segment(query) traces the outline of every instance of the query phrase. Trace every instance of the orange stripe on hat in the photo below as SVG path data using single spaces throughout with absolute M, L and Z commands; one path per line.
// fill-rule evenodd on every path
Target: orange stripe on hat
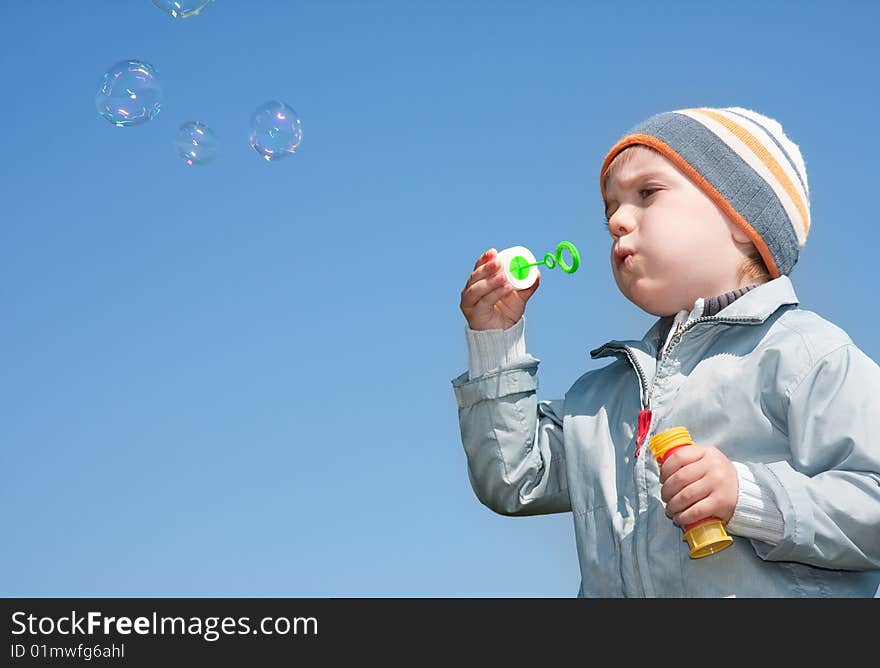
M 704 108 L 695 108 L 690 111 L 703 114 L 721 124 L 751 149 L 758 158 L 768 169 L 789 196 L 797 209 L 803 221 L 805 237 L 809 232 L 810 222 L 808 213 L 800 194 L 783 169 L 777 161 L 757 138 L 749 131 L 734 121 L 710 109 Z

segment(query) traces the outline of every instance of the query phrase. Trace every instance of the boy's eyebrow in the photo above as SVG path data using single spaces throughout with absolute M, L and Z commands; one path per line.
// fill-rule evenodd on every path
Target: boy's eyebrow
M 637 172 L 630 177 L 618 182 L 621 187 L 626 188 L 638 181 L 647 178 L 655 178 L 657 177 L 662 178 L 666 175 L 662 171 L 650 168 Z M 609 188 L 610 178 L 606 180 L 606 193 Z
M 620 184 L 624 189 L 645 178 L 662 178 L 666 175 L 662 171 L 652 168 L 647 168 L 634 174 L 630 177 L 621 181 Z M 607 200 L 603 198 L 606 219 L 608 216 L 609 205 Z M 608 192 L 610 179 L 606 177 L 605 191 Z

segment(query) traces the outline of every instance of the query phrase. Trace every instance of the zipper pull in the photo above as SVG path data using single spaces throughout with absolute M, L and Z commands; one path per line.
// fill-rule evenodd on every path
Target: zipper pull
M 638 458 L 643 444 L 651 425 L 652 413 L 649 409 L 642 409 L 638 415 L 638 428 L 636 442 L 635 458 Z

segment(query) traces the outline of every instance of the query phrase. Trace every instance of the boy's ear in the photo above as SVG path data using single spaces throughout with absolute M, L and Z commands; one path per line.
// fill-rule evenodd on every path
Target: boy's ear
M 732 235 L 734 241 L 741 244 L 751 243 L 751 240 L 743 229 L 739 226 L 735 224 L 731 224 L 730 228 Z

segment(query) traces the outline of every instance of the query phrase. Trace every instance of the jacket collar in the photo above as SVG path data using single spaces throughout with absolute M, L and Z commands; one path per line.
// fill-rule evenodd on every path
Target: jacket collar
M 797 305 L 799 302 L 789 276 L 782 275 L 752 289 L 721 310 L 716 315 L 706 318 L 721 321 L 734 319 L 743 324 L 760 324 L 780 308 L 786 305 Z M 640 351 L 652 357 L 656 356 L 659 344 L 659 332 L 662 319 L 658 319 L 640 340 L 612 340 L 590 351 L 591 357 L 595 359 L 613 354 L 624 346 Z
M 781 307 L 787 305 L 797 305 L 799 301 L 795 293 L 793 285 L 788 275 L 783 275 L 750 290 L 713 316 L 722 319 L 728 317 L 743 317 L 756 318 L 760 322 L 764 321 Z

